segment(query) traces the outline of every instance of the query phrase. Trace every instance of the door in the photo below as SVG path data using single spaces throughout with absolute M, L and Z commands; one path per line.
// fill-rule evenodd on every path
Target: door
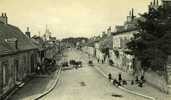
M 19 61 L 18 60 L 14 60 L 14 64 L 15 72 L 15 82 L 17 82 L 21 79 L 18 78 L 20 77 L 19 74 Z
M 31 73 L 35 72 L 35 57 L 33 53 L 31 56 L 31 61 L 30 59 L 31 63 Z

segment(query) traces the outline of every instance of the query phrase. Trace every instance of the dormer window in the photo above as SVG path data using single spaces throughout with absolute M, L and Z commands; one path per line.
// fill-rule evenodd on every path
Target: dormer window
M 16 49 L 18 49 L 18 42 L 17 38 L 7 38 L 9 39 L 5 39 L 6 44 L 7 43 L 12 47 Z

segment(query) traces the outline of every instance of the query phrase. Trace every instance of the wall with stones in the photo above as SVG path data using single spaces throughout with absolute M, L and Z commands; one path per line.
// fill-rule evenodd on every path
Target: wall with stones
M 0 82 L 1 90 L 0 88 L 1 92 L 1 96 L 2 95 L 5 93 L 14 86 L 14 79 L 15 73 L 13 65 L 13 60 L 14 58 L 10 56 L 6 57 L 0 58 L 0 67 L 1 71 L 0 76 L 1 80 L 0 78 L 1 81 Z M 5 80 L 6 80 L 4 85 L 4 76 L 5 77 L 6 77 Z M 3 72 L 5 72 L 5 76 L 4 75 Z
M 132 63 L 133 57 L 132 56 L 127 54 L 122 51 L 118 51 L 118 55 L 117 56 L 116 51 L 112 50 L 109 50 L 110 58 L 108 58 L 114 62 L 114 66 L 119 68 L 123 70 L 124 71 L 132 73 L 133 71 L 133 61 Z
M 167 93 L 168 91 L 168 89 L 166 81 L 164 76 L 162 75 L 160 75 L 154 72 L 150 71 L 147 72 L 146 71 L 144 76 L 146 81 L 154 87 L 157 88 L 163 92 Z
M 31 70 L 31 55 L 36 53 L 34 52 L 36 51 L 27 51 L 29 52 L 24 52 L 18 53 L 15 55 L 8 55 L 0 58 L 0 97 L 6 93 L 10 90 L 15 86 L 17 81 L 23 82 L 27 76 L 31 74 L 32 73 Z M 36 66 L 36 60 L 34 64 L 33 65 L 35 69 Z M 3 83 L 5 78 L 5 81 L 6 79 L 5 84 Z M 6 73 L 4 74 L 3 75 L 3 70 Z M 15 62 L 17 61 L 18 63 Z M 5 67 L 4 65 L 5 63 Z M 17 67 L 18 65 L 18 69 Z

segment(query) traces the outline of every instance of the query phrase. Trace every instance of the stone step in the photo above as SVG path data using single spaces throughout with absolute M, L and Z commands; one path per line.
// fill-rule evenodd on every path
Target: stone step
M 23 82 L 17 81 L 16 84 L 18 87 L 22 87 L 26 84 Z
M 25 84 L 26 83 L 21 83 L 19 86 L 20 88 L 24 86 Z

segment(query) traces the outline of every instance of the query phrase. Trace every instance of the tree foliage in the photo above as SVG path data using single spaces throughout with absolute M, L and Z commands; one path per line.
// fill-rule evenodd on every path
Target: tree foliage
M 61 42 L 68 43 L 76 45 L 77 42 L 82 42 L 82 40 L 88 41 L 90 39 L 83 37 L 79 37 L 73 38 L 75 37 L 68 37 L 70 38 L 65 38 L 61 40 Z
M 155 71 L 164 71 L 165 69 L 165 65 L 167 60 L 167 56 L 171 53 L 171 19 L 166 12 L 166 9 L 160 7 L 157 9 L 150 9 L 148 13 L 146 13 L 142 14 L 140 18 L 142 20 L 138 20 L 138 25 L 137 23 L 138 31 L 140 31 L 136 34 L 134 34 L 134 36 L 131 41 L 127 44 L 129 49 L 132 51 L 128 53 L 131 54 L 138 58 L 141 62 L 142 68 L 145 70 L 149 69 L 149 68 Z

